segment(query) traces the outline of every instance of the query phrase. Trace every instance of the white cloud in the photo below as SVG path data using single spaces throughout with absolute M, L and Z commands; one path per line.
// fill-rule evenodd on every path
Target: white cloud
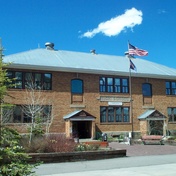
M 140 11 L 134 8 L 132 8 L 127 10 L 126 10 L 124 14 L 118 16 L 110 19 L 110 20 L 103 22 L 100 23 L 97 28 L 95 28 L 92 30 L 86 32 L 80 37 L 84 37 L 91 38 L 95 36 L 95 35 L 99 33 L 103 33 L 105 35 L 110 37 L 111 36 L 115 36 L 120 34 L 121 32 L 126 30 L 126 28 L 131 28 L 132 30 L 135 25 L 140 25 L 142 22 L 142 11 Z

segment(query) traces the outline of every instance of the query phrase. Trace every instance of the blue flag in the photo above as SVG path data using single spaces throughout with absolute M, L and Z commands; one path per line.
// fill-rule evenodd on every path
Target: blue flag
M 129 59 L 130 61 L 130 69 L 137 71 L 137 69 L 133 62 L 132 63 L 131 59 Z

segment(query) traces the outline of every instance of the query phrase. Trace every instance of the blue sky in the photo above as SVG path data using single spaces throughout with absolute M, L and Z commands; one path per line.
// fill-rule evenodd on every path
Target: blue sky
M 176 46 L 175 42 L 176 36 L 176 9 L 176 0 L 92 0 L 7 0 L 9 1 L 0 0 L 0 19 L 1 23 L 0 28 L 0 36 L 2 40 L 2 44 L 5 49 L 4 54 L 7 55 L 38 48 L 45 48 L 44 44 L 47 42 L 53 42 L 55 45 L 55 49 L 85 52 L 89 53 L 91 49 L 95 49 L 98 54 L 103 54 L 123 56 L 128 47 L 127 45 L 128 41 L 135 46 L 148 51 L 149 55 L 141 58 L 174 68 L 176 68 Z

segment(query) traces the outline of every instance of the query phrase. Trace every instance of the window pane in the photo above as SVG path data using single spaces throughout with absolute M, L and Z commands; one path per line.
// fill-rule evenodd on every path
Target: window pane
M 46 106 L 44 106 L 43 111 L 43 122 L 50 121 L 51 117 L 52 106 L 48 105 Z
M 128 85 L 128 79 L 122 79 L 122 93 L 128 93 L 129 92 Z
M 15 81 L 15 88 L 17 88 L 21 89 L 22 87 L 22 81 Z
M 75 80 L 71 80 L 71 93 L 80 94 L 84 93 L 83 92 L 83 81 L 79 79 L 73 79 Z
M 13 72 L 12 71 L 8 71 L 7 70 L 6 75 L 9 79 L 12 79 L 13 77 Z
M 123 108 L 124 112 L 124 114 L 123 112 L 124 116 L 123 119 L 124 117 L 124 122 L 129 122 L 129 108 Z
M 172 88 L 171 91 L 172 91 L 172 95 L 176 95 L 176 88 Z
M 172 91 L 172 95 L 176 95 L 176 82 L 171 82 Z
M 51 82 L 51 74 L 47 73 L 45 73 L 44 76 L 44 82 Z
M 34 79 L 35 83 L 35 88 L 38 89 L 42 89 L 41 81 L 41 77 L 42 77 L 40 73 L 35 73 L 35 79 L 34 77 L 35 81 Z
M 117 107 L 116 110 L 116 122 L 122 122 L 122 116 L 121 107 Z
M 168 110 L 168 115 L 171 115 L 172 111 L 171 113 L 171 108 L 166 109 Z
M 170 82 L 166 82 L 166 88 L 170 88 Z
M 52 74 L 46 73 L 48 74 L 44 74 L 43 77 L 43 81 L 44 79 L 43 84 L 43 89 L 46 90 L 51 90 L 51 85 L 52 87 L 51 83 L 52 85 Z
M 114 122 L 114 108 L 112 107 L 108 107 L 108 122 Z
M 106 91 L 105 87 L 106 89 L 105 84 L 105 78 L 103 77 L 101 77 L 99 82 L 100 86 L 100 92 L 105 92 Z
M 173 114 L 176 114 L 176 108 L 172 108 L 173 110 Z
M 166 81 L 165 85 L 166 87 L 166 95 L 176 95 L 176 82 L 172 82 Z
M 171 84 L 172 88 L 176 88 L 176 82 L 171 82 Z
M 26 81 L 29 82 L 27 81 L 31 82 L 33 80 L 32 73 L 25 73 L 25 81 Z
M 31 123 L 31 116 L 33 115 L 30 116 L 26 114 L 23 114 L 23 123 Z
M 113 78 L 107 78 L 107 91 L 109 92 L 113 92 Z
M 33 88 L 33 78 L 32 73 L 25 73 L 25 88 L 29 88 L 27 89 L 32 88 Z
M 13 122 L 16 123 L 22 123 L 22 111 L 20 106 L 16 106 L 14 107 L 13 118 Z
M 16 80 L 22 80 L 22 72 L 15 72 L 15 76 Z
M 167 110 L 168 114 L 169 122 L 175 122 L 176 120 L 176 108 L 168 108 Z
M 106 122 L 106 107 L 100 107 L 100 122 Z
M 115 78 L 114 80 L 115 84 L 115 92 L 120 93 L 120 86 L 121 88 L 120 83 L 120 79 L 119 78 Z
M 14 75 L 15 79 L 14 84 L 15 84 L 14 87 L 20 89 L 22 88 L 22 72 L 15 72 Z
M 143 96 L 152 96 L 151 85 L 152 84 L 144 83 L 142 85 L 142 92 Z
M 128 86 L 128 82 L 127 79 L 122 79 L 122 85 L 124 86 Z

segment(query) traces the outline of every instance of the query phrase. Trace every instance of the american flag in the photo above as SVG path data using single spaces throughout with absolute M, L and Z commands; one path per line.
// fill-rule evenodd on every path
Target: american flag
M 140 49 L 134 46 L 129 43 L 129 52 L 128 50 L 130 56 L 131 55 L 135 55 L 140 56 L 144 56 L 148 55 L 148 51 Z

